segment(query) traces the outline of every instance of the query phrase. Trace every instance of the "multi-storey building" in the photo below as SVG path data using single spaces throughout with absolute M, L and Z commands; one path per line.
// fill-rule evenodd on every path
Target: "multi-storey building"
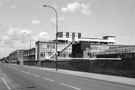
M 56 51 L 56 42 L 54 41 L 50 41 L 46 42 L 42 41 L 37 41 L 36 44 L 36 60 L 40 60 L 53 59 L 51 60 L 55 59 Z M 65 58 L 69 58 L 69 56 L 70 56 L 72 51 L 71 42 L 59 42 L 57 43 L 58 53 L 58 58 L 63 58 L 61 57 Z
M 29 50 L 25 50 L 23 54 L 24 61 L 35 61 L 35 48 L 33 48 Z
M 79 57 L 81 56 L 77 56 L 81 54 L 77 54 L 82 52 L 83 56 L 82 58 L 88 58 L 95 57 L 95 55 L 99 52 L 107 49 L 113 47 L 117 47 L 117 45 L 112 45 L 116 42 L 115 37 L 116 36 L 105 36 L 102 38 L 82 38 L 81 33 L 75 32 L 58 32 L 57 35 L 58 44 L 57 42 L 58 50 L 58 57 L 59 59 L 66 58 L 70 58 L 74 57 L 73 58 Z M 54 59 L 55 59 L 56 53 L 56 40 L 51 40 L 53 41 L 45 41 L 47 42 L 41 41 L 37 41 L 36 44 L 36 60 Z M 79 45 L 81 44 L 81 46 L 77 46 Z M 77 53 L 77 50 L 79 52 Z M 83 46 L 83 50 L 82 48 Z M 87 42 L 89 43 L 86 43 Z
M 68 42 L 72 42 L 72 49 L 71 53 L 72 52 L 70 56 L 74 57 L 75 59 L 75 57 L 88 58 L 95 57 L 95 55 L 99 52 L 103 51 L 107 49 L 116 47 L 120 47 L 122 45 L 114 45 L 116 41 L 115 36 L 103 36 L 103 38 L 86 38 L 82 37 L 81 33 L 69 32 L 58 32 L 58 41 Z

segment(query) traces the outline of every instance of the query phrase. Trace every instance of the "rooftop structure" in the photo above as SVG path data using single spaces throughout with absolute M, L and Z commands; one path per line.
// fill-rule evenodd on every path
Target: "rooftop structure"
M 116 37 L 114 36 L 104 36 L 101 38 L 88 38 L 82 37 L 81 33 L 77 32 L 58 32 L 57 36 L 58 34 L 58 40 L 61 41 L 69 42 L 76 41 L 74 42 L 84 41 L 88 41 L 95 44 L 95 43 L 100 44 L 115 44 L 116 40 Z

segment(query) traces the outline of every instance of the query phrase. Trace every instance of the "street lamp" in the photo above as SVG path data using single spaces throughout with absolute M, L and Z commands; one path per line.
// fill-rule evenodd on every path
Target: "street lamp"
M 30 55 L 31 45 L 31 34 L 29 34 L 25 32 L 23 32 L 23 33 L 28 35 L 30 39 L 30 45 L 29 50 L 30 48 L 29 53 L 29 61 L 31 61 Z
M 54 10 L 56 15 L 56 63 L 55 61 L 56 69 L 57 72 L 57 53 L 58 55 L 57 51 L 58 52 L 57 48 L 58 48 L 57 44 L 58 44 L 57 40 L 58 28 L 58 14 L 55 8 L 51 6 L 45 5 L 42 6 L 44 7 L 48 7 Z

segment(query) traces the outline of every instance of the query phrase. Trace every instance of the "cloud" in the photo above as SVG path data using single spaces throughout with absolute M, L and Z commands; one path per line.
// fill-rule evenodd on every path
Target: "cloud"
M 3 53 L 0 54 L 0 58 L 8 56 L 10 52 L 11 52 L 15 49 L 9 47 L 5 47 L 5 45 L 0 45 L 0 51 Z
M 56 10 L 59 6 L 58 5 L 54 3 L 55 4 L 50 5 L 53 6 Z
M 21 29 L 20 32 L 23 33 L 31 34 L 32 32 L 30 30 L 26 29 Z
M 2 5 L 4 3 L 0 1 L 0 5 Z
M 80 6 L 81 6 L 79 2 L 73 2 L 75 3 L 70 3 L 65 7 L 62 8 L 62 11 L 65 12 L 73 12 L 81 8 Z
M 60 22 L 65 20 L 66 18 L 63 16 L 62 16 L 58 17 L 59 26 L 60 24 Z M 56 23 L 56 17 L 52 17 L 50 21 L 54 24 Z
M 38 36 L 40 37 L 44 36 L 47 36 L 49 34 L 46 32 L 40 32 Z
M 41 41 L 45 41 L 48 40 L 46 41 L 50 40 L 49 34 L 46 32 L 40 32 L 38 35 L 34 36 L 34 40 L 36 41 L 41 40 Z
M 11 5 L 11 9 L 14 9 L 18 6 L 15 5 Z
M 90 15 L 91 17 L 92 14 L 90 10 L 89 11 L 90 5 L 91 4 L 81 4 L 82 10 L 81 8 L 81 13 L 85 15 Z
M 41 21 L 39 20 L 32 20 L 32 25 L 36 25 L 40 24 Z
M 18 27 L 10 27 L 9 30 L 6 31 L 7 36 L 13 39 L 14 41 L 14 39 L 18 39 L 19 38 L 21 33 L 20 32 L 20 28 Z
M 65 7 L 64 7 L 60 10 L 63 10 L 61 11 L 65 13 L 69 12 L 73 12 L 80 11 L 82 14 L 87 15 L 92 15 L 91 11 L 89 10 L 90 6 L 89 2 L 88 4 L 87 4 L 76 2 L 72 2 L 74 3 L 70 3 Z
M 24 31 L 30 33 L 31 31 L 27 29 L 23 29 L 18 27 L 10 27 L 9 30 L 6 31 L 6 34 L 1 36 L 2 40 L 6 46 L 8 46 L 12 48 L 16 48 L 25 47 L 25 43 L 29 42 L 28 39 L 28 37 L 24 36 L 24 32 L 23 34 Z

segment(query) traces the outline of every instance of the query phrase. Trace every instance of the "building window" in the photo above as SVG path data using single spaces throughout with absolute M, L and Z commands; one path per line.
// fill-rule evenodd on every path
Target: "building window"
M 81 38 L 81 33 L 78 33 L 78 38 Z
M 48 52 L 48 56 L 51 56 L 52 54 L 52 52 Z
M 44 55 L 44 53 L 42 51 L 40 55 L 42 58 Z
M 66 57 L 66 55 L 67 54 L 63 53 L 63 57 Z
M 59 32 L 57 33 L 57 37 L 58 37 L 62 38 L 63 36 L 63 32 Z
M 75 38 L 75 33 L 72 33 L 72 37 Z
M 69 38 L 69 32 L 66 32 L 66 38 Z
M 60 56 L 60 52 L 58 52 L 58 56 Z
M 55 45 L 52 45 L 53 50 L 55 47 Z
M 49 44 L 48 43 L 47 48 L 49 48 Z

